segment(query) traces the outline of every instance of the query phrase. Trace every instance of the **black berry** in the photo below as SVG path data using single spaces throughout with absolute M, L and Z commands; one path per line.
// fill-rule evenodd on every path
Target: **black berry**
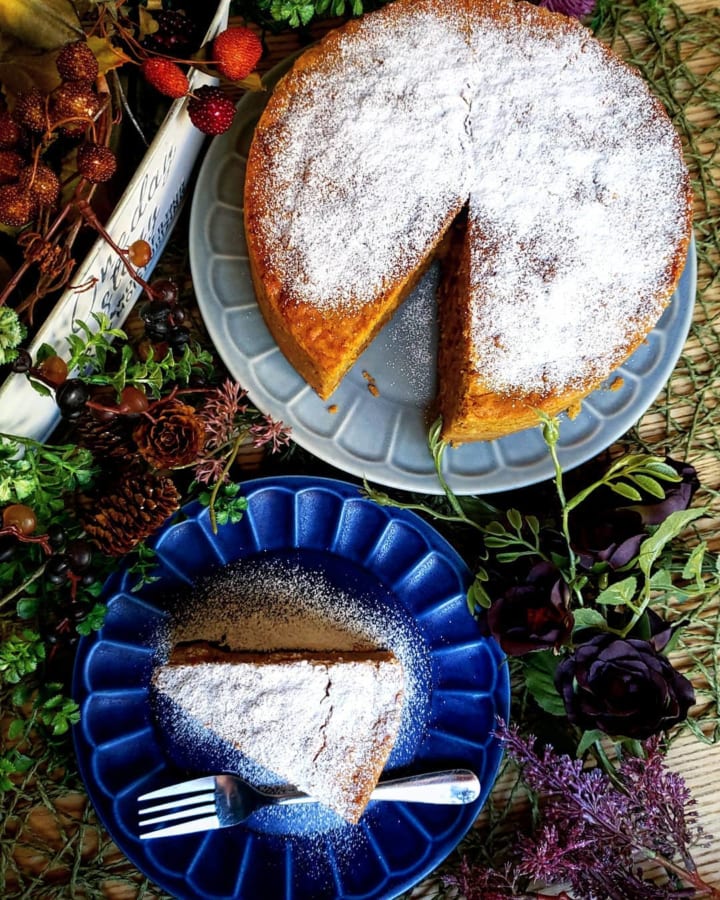
M 23 374 L 28 372 L 32 366 L 32 358 L 29 352 L 21 348 L 12 364 L 12 371 L 16 373 Z
M 49 527 L 47 531 L 48 542 L 53 549 L 58 550 L 63 548 L 66 542 L 66 534 L 62 526 L 56 524 Z
M 57 555 L 51 557 L 48 561 L 45 568 L 45 577 L 51 584 L 60 585 L 66 582 L 70 571 L 69 563 L 66 557 L 61 555 Z
M 93 553 L 91 544 L 87 541 L 79 539 L 70 543 L 67 547 L 65 556 L 71 569 L 74 573 L 79 574 L 87 570 L 92 563 Z
M 76 417 L 81 414 L 90 396 L 90 391 L 87 385 L 81 379 L 73 378 L 65 381 L 56 391 L 56 402 L 63 416 L 71 419 Z

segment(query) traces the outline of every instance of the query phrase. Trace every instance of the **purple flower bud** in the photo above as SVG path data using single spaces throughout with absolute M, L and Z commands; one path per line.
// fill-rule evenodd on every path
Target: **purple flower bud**
M 674 669 L 667 658 L 657 652 L 655 643 L 633 638 L 621 638 L 612 634 L 600 633 L 578 646 L 573 653 L 561 662 L 556 671 L 555 684 L 562 697 L 570 721 L 584 729 L 598 729 L 609 735 L 644 739 L 668 729 L 686 718 L 689 709 L 694 702 L 694 692 L 690 681 Z
M 486 615 L 487 625 L 491 634 L 495 637 L 508 655 L 517 656 L 536 651 L 559 647 L 568 640 L 574 624 L 573 616 L 568 607 L 570 592 L 556 567 L 549 563 L 541 562 L 531 569 L 524 584 L 512 586 L 506 589 L 503 595 L 493 601 Z

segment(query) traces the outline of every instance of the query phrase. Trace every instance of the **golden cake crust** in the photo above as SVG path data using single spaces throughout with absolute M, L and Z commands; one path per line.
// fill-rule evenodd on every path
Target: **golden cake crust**
M 344 25 L 304 53 L 277 87 L 257 128 L 248 160 L 245 193 L 245 222 L 253 284 L 265 320 L 285 356 L 321 397 L 326 399 L 418 281 L 463 208 L 470 213 L 444 262 L 440 298 L 437 410 L 443 418 L 443 438 L 454 443 L 491 439 L 537 424 L 539 410 L 551 416 L 574 406 L 640 345 L 668 302 L 681 274 L 691 235 L 691 196 L 680 143 L 660 102 L 651 95 L 637 74 L 596 40 L 577 22 L 528 4 L 498 0 L 396 0 L 378 12 Z M 303 250 L 296 247 L 297 233 L 276 224 L 285 215 L 294 220 L 324 187 L 317 188 L 318 147 L 336 134 L 297 133 L 298 122 L 318 122 L 344 101 L 344 72 L 353 71 L 375 84 L 375 71 L 396 69 L 385 34 L 394 34 L 397 55 L 417 53 L 423 39 L 418 23 L 436 22 L 449 47 L 436 72 L 431 67 L 424 78 L 441 83 L 429 101 L 423 84 L 399 82 L 398 116 L 411 102 L 428 103 L 437 115 L 455 100 L 451 85 L 465 79 L 458 95 L 470 110 L 454 144 L 455 113 L 437 123 L 438 179 L 453 170 L 434 196 L 429 188 L 421 202 L 437 206 L 407 258 L 391 259 L 370 297 L 358 297 L 372 278 L 350 277 L 343 301 L 320 299 L 325 272 L 304 266 Z M 514 119 L 502 110 L 503 92 L 512 93 L 528 74 L 523 65 L 538 66 L 538 78 L 562 100 L 574 84 L 553 70 L 553 58 L 558 70 L 576 71 L 579 79 L 590 69 L 595 84 L 594 108 L 608 104 L 609 112 L 584 133 L 583 111 L 577 114 L 577 138 L 567 136 L 569 122 L 575 128 L 573 105 L 556 130 L 574 167 L 561 183 L 563 197 L 555 198 L 551 167 L 537 190 L 548 194 L 547 224 L 541 203 L 529 225 L 508 181 L 491 184 L 492 167 L 483 163 L 495 146 L 517 143 L 517 175 L 545 166 L 551 120 L 538 124 L 539 137 L 523 120 L 522 95 L 512 97 Z M 625 279 L 634 260 L 612 258 L 623 250 L 623 235 L 613 238 L 614 222 L 633 232 L 633 205 L 653 270 L 647 279 L 626 280 L 600 288 L 597 307 L 575 331 L 598 329 L 595 346 L 592 333 L 573 335 L 572 324 L 544 318 L 534 298 L 543 291 L 557 307 L 553 292 L 566 291 L 564 303 L 582 306 L 594 302 L 592 290 L 604 267 L 615 266 Z M 509 78 L 500 86 L 494 136 L 484 134 L 485 112 L 497 98 L 480 79 L 467 88 L 485 55 L 485 33 L 507 46 Z M 624 164 L 644 178 L 644 169 L 667 168 L 658 178 L 659 200 L 642 198 L 630 177 L 617 174 Z M 509 251 L 505 223 L 499 220 L 497 197 L 508 203 L 510 226 L 525 228 Z M 497 268 L 513 273 L 516 254 L 522 269 L 515 296 L 509 280 L 497 287 Z M 565 360 L 543 364 L 544 341 L 551 354 L 556 346 L 577 345 Z M 427 159 L 416 161 L 412 147 L 398 165 L 417 169 L 427 181 Z M 390 172 L 387 177 L 388 207 L 407 192 L 392 183 L 403 172 Z M 365 226 L 353 203 L 347 200 L 348 235 Z M 492 324 L 510 312 L 516 317 L 512 327 L 494 332 Z M 592 258 L 592 216 L 600 217 L 596 260 Z M 329 178 L 328 190 L 342 205 L 348 192 Z M 459 43 L 466 46 L 467 67 L 454 69 Z M 563 233 L 566 228 L 568 249 L 565 259 L 553 232 Z M 375 251 L 372 224 L 365 240 L 369 257 Z M 637 245 L 636 265 L 644 265 L 645 245 Z M 360 110 L 367 101 L 362 91 L 353 99 Z M 320 119 L 306 118 L 314 102 Z M 381 146 L 387 135 L 380 128 L 375 139 Z M 581 233 L 585 205 L 590 225 Z M 648 161 L 641 158 L 647 133 Z M 353 258 L 336 265 L 354 268 Z M 584 88 L 579 80 L 577 106 Z M 650 179 L 646 195 L 657 187 Z M 562 266 L 576 270 L 566 277 Z

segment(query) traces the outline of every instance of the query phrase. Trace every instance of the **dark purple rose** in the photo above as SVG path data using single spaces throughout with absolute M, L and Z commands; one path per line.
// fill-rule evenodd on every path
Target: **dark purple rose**
M 641 517 L 637 512 L 626 508 L 610 508 L 582 518 L 576 517 L 573 523 L 573 547 L 583 568 L 590 569 L 597 562 L 604 563 L 614 570 L 621 568 L 631 561 L 638 553 L 640 545 L 647 536 Z
M 511 586 L 497 599 L 493 601 L 486 615 L 488 629 L 508 655 L 517 656 L 536 651 L 556 648 L 568 640 L 574 624 L 572 614 L 568 607 L 570 591 L 556 567 L 549 563 L 541 562 L 531 569 L 524 584 Z
M 688 463 L 674 460 L 667 456 L 664 462 L 673 468 L 681 477 L 681 482 L 663 482 L 665 489 L 665 500 L 651 500 L 643 504 L 633 504 L 630 508 L 639 515 L 644 525 L 659 525 L 673 512 L 685 510 L 689 507 L 696 491 L 700 485 L 695 468 Z
M 573 547 L 583 568 L 590 569 L 597 563 L 602 563 L 614 570 L 624 567 L 637 555 L 640 546 L 648 534 L 646 526 L 661 524 L 671 513 L 687 509 L 699 485 L 695 469 L 691 465 L 666 457 L 664 462 L 678 473 L 682 480 L 678 482 L 657 481 L 664 488 L 665 498 L 660 500 L 646 493 L 643 501 L 617 506 L 618 498 L 606 490 L 597 491 L 588 501 L 578 506 L 571 516 L 570 523 Z
M 644 739 L 668 729 L 684 719 L 695 698 L 691 682 L 672 667 L 668 659 L 659 653 L 654 642 L 602 633 L 577 646 L 574 652 L 560 663 L 556 671 L 555 684 L 562 697 L 570 721 L 584 729 L 598 729 L 609 735 Z

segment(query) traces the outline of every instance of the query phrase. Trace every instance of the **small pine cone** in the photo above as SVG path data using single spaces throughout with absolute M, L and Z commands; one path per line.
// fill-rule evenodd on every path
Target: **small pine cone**
M 121 480 L 106 494 L 98 499 L 89 510 L 84 513 L 82 523 L 87 535 L 104 554 L 117 557 L 128 553 L 160 527 L 179 507 L 179 495 L 174 483 L 170 478 L 153 473 L 145 472 Z
M 191 464 L 198 459 L 205 442 L 205 432 L 203 424 L 196 414 L 194 408 L 176 399 L 171 399 L 153 410 L 153 418 L 144 420 L 132 433 L 139 452 L 148 463 L 158 469 L 167 469 Z
M 87 409 L 73 422 L 75 438 L 79 446 L 89 450 L 105 468 L 116 467 L 125 467 L 135 450 L 130 434 L 127 417 L 123 416 L 112 416 L 106 419 L 99 418 L 93 411 Z M 105 400 L 93 395 L 93 399 Z

